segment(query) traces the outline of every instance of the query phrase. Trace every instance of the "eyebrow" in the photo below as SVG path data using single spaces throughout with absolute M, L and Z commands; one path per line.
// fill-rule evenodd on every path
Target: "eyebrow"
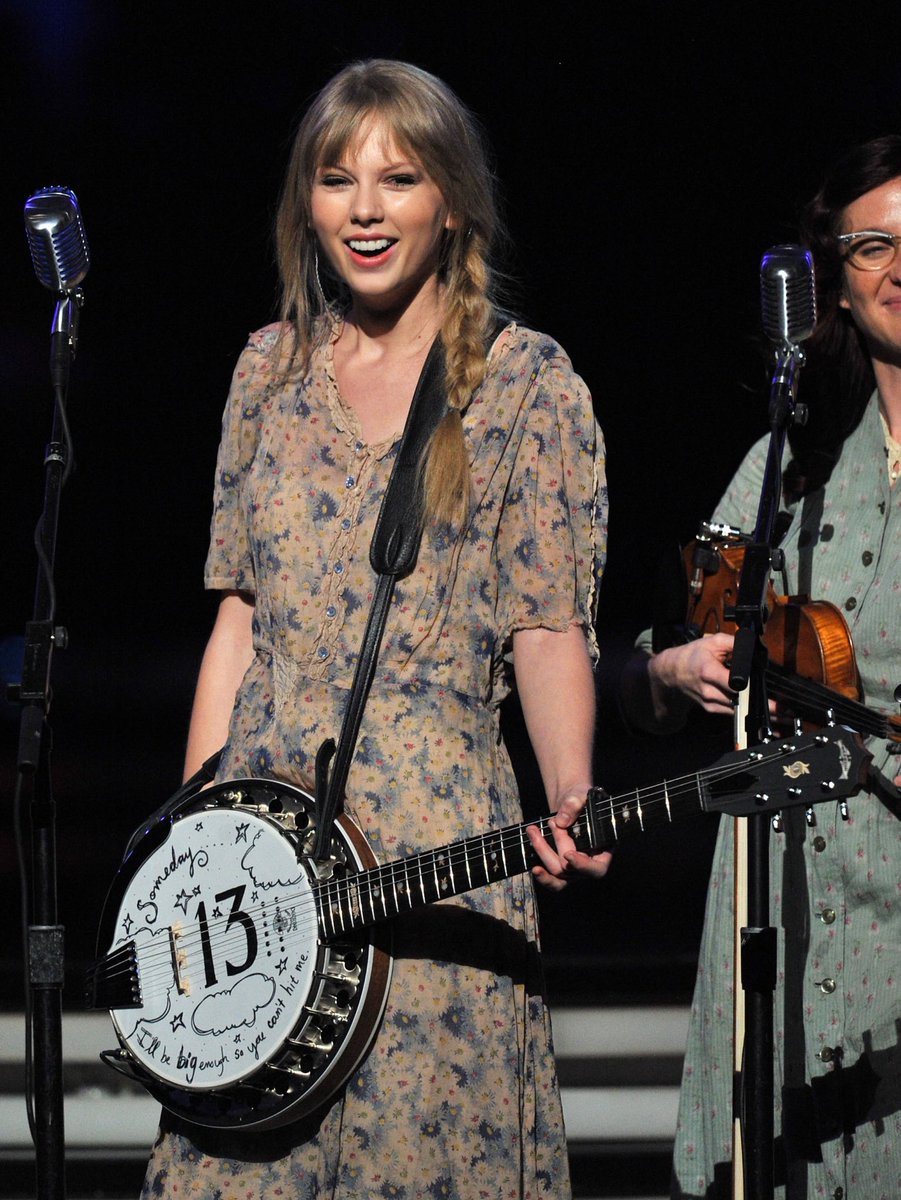
M 386 164 L 382 169 L 386 171 L 397 170 L 401 168 L 411 168 L 417 171 L 424 171 L 425 169 L 419 161 L 412 158 L 403 158 Z M 338 162 L 334 163 L 320 163 L 316 171 L 339 170 L 344 171 L 349 173 L 352 168 L 343 162 Z
M 887 230 L 872 228 L 867 228 L 859 230 L 854 230 L 837 235 L 839 240 L 857 237 L 876 236 L 889 238 L 901 236 L 901 235 L 893 234 Z

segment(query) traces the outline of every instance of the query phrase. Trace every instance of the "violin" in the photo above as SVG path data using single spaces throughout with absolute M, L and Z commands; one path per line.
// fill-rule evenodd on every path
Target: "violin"
M 901 742 L 901 716 L 888 716 L 861 703 L 861 688 L 850 630 L 840 609 L 828 601 L 777 594 L 771 579 L 768 585 L 763 640 L 769 656 L 764 678 L 769 694 L 786 704 L 803 722 L 820 726 L 836 722 L 866 735 Z M 718 632 L 734 633 L 738 630 L 734 619 L 746 538 L 729 526 L 714 534 L 702 525 L 702 533 L 682 551 L 689 591 L 684 631 L 689 639 Z

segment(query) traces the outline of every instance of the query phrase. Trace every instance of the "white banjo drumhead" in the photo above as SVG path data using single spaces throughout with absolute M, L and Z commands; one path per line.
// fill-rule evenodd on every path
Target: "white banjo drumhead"
M 294 1029 L 311 989 L 317 958 L 317 919 L 312 887 L 292 840 L 270 822 L 251 813 L 226 808 L 195 811 L 174 823 L 168 839 L 136 870 L 120 905 L 112 951 L 134 941 L 142 1007 L 112 1009 L 113 1024 L 132 1055 L 159 1079 L 190 1092 L 219 1089 L 243 1080 L 275 1055 Z

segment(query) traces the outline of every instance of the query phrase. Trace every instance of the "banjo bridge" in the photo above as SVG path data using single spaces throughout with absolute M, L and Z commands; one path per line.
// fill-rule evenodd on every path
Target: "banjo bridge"
M 186 973 L 188 962 L 187 951 L 179 946 L 179 942 L 184 936 L 183 925 L 178 922 L 169 927 L 168 933 L 173 976 L 178 993 L 183 996 L 191 996 L 191 985 L 190 978 Z

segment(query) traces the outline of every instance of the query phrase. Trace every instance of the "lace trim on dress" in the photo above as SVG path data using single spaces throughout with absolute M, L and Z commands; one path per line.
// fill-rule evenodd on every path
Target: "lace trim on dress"
M 400 440 L 400 433 L 378 442 L 366 443 L 363 438 L 362 428 L 355 412 L 346 402 L 341 394 L 334 366 L 334 348 L 344 328 L 344 318 L 336 318 L 333 323 L 329 338 L 322 348 L 322 364 L 327 381 L 326 395 L 329 409 L 338 431 L 346 437 L 348 445 L 353 445 L 358 449 L 365 447 L 369 453 L 380 459 L 388 451 Z
M 337 429 L 350 440 L 362 441 L 362 432 L 355 414 L 343 401 L 338 384 L 334 364 L 334 347 L 344 328 L 344 320 L 337 317 L 333 322 L 331 332 L 321 351 L 323 369 L 328 382 L 326 393 L 329 409 Z
M 885 417 L 880 407 L 879 414 L 885 440 L 886 454 L 890 488 L 894 486 L 901 474 L 901 444 L 892 435 Z

